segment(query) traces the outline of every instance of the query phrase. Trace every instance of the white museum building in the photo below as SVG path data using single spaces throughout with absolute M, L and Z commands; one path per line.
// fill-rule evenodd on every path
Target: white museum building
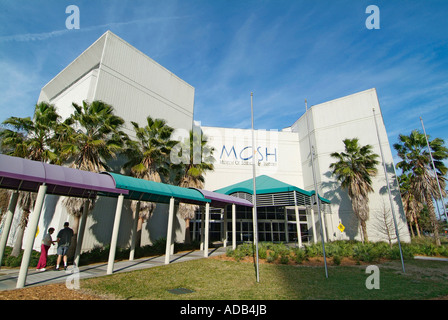
M 322 225 L 324 240 L 329 241 L 345 239 L 362 239 L 359 224 L 353 212 L 348 195 L 330 173 L 331 153 L 344 151 L 343 139 L 357 137 L 361 145 L 371 144 L 376 154 L 384 156 L 393 202 L 392 208 L 387 189 L 387 183 L 382 164 L 378 165 L 378 174 L 373 180 L 374 192 L 369 195 L 370 217 L 367 223 L 369 241 L 387 241 L 390 236 L 395 240 L 395 233 L 388 235 L 383 224 L 392 222 L 392 209 L 397 219 L 400 241 L 409 242 L 410 237 L 397 183 L 392 154 L 382 116 L 376 90 L 370 89 L 307 108 L 299 119 L 293 119 L 281 129 L 255 130 L 255 149 L 252 145 L 252 130 L 246 129 L 200 126 L 214 150 L 214 171 L 205 174 L 205 190 L 234 196 L 252 201 L 252 155 L 256 152 L 258 232 L 260 241 L 296 242 L 303 244 L 320 241 Z M 108 30 L 104 34 L 42 88 L 38 102 L 45 101 L 55 105 L 63 119 L 73 112 L 72 103 L 100 100 L 114 106 L 115 114 L 125 119 L 125 132 L 132 137 L 134 133 L 130 121 L 145 125 L 146 116 L 165 119 L 178 132 L 187 132 L 196 126 L 194 119 L 194 102 L 195 88 Z M 252 240 L 252 208 L 236 206 L 236 219 L 231 219 L 231 210 L 219 208 L 210 210 L 210 241 L 228 240 L 235 229 L 237 241 Z M 104 197 L 87 217 L 82 251 L 110 244 L 116 203 L 116 199 Z M 46 195 L 33 249 L 40 250 L 40 240 L 48 228 L 61 229 L 65 221 L 73 221 L 62 204 L 62 196 Z M 168 205 L 160 204 L 142 227 L 141 245 L 149 244 L 167 235 Z M 131 205 L 125 202 L 119 228 L 118 247 L 129 247 L 133 222 Z M 185 238 L 185 221 L 175 214 L 174 240 L 181 243 Z M 8 242 L 12 246 L 20 216 L 20 208 L 17 207 Z M 313 150 L 314 165 L 321 215 L 316 206 L 310 144 Z M 191 220 L 192 237 L 199 236 L 201 215 L 199 211 L 196 219 Z M 123 173 L 118 163 L 112 163 L 111 167 L 117 173 Z M 342 232 L 338 228 L 340 223 L 346 228 Z

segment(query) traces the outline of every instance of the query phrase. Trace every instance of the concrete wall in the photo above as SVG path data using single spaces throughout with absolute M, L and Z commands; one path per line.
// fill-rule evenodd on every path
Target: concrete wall
M 252 130 L 248 129 L 216 128 L 217 127 L 202 127 L 203 132 L 208 138 L 209 144 L 214 147 L 215 170 L 206 175 L 205 188 L 209 190 L 214 190 L 252 178 L 253 174 L 252 161 Z M 280 132 L 276 130 L 269 131 L 263 130 L 255 130 L 255 139 L 257 147 L 257 156 L 256 175 L 267 175 L 284 182 L 303 188 L 300 152 L 297 141 L 298 140 L 297 133 L 291 132 Z
M 310 137 L 315 149 L 315 164 L 318 187 L 322 195 L 332 202 L 332 213 L 333 224 L 337 225 L 340 221 L 347 228 L 343 235 L 336 231 L 335 238 L 361 239 L 358 227 L 358 222 L 353 213 L 349 197 L 331 175 L 329 165 L 335 161 L 329 154 L 344 151 L 343 139 L 358 137 L 360 145 L 369 144 L 373 146 L 373 152 L 379 155 L 378 159 L 381 163 L 381 153 L 372 109 L 375 108 L 382 147 L 388 171 L 388 177 L 392 190 L 394 209 L 399 225 L 401 241 L 411 241 L 406 224 L 406 220 L 396 179 L 392 155 L 375 88 L 365 91 L 317 105 L 311 106 L 308 112 Z M 374 193 L 369 195 L 370 218 L 367 224 L 369 240 L 375 241 L 387 239 L 387 235 L 382 231 L 384 223 L 380 221 L 385 211 L 391 223 L 392 215 L 382 163 L 378 167 L 378 174 L 373 180 Z M 306 115 L 304 115 L 291 126 L 292 131 L 299 132 L 303 172 L 303 182 L 306 190 L 314 189 L 313 182 Z

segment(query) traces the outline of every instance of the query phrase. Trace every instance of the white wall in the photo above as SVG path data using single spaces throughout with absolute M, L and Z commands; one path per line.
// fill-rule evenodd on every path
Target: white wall
M 105 101 L 113 105 L 117 115 L 121 117 L 126 121 L 127 133 L 132 135 L 133 131 L 130 121 L 134 121 L 144 126 L 148 115 L 154 118 L 161 118 L 166 120 L 171 127 L 191 130 L 193 121 L 194 88 L 190 85 L 112 33 L 108 32 L 99 71 L 98 82 L 93 99 Z
M 388 169 L 388 175 L 394 199 L 394 208 L 400 231 L 400 241 L 410 241 L 409 233 L 406 225 L 406 221 L 395 177 L 393 160 L 375 88 L 310 107 L 309 112 L 310 133 L 312 143 L 315 147 L 315 163 L 319 192 L 332 202 L 333 223 L 337 225 L 341 221 L 346 228 L 345 237 L 359 239 L 358 223 L 353 213 L 350 200 L 347 194 L 340 186 L 331 175 L 329 165 L 335 161 L 329 154 L 344 151 L 343 139 L 358 137 L 360 145 L 372 144 L 374 153 L 378 154 L 380 163 L 377 176 L 373 180 L 373 187 L 375 191 L 369 196 L 370 216 L 367 226 L 369 236 L 371 241 L 385 240 L 385 236 L 378 230 L 380 222 L 376 217 L 386 210 L 391 219 L 390 204 L 384 172 L 381 162 L 381 154 L 372 109 L 375 108 L 383 152 Z M 314 189 L 312 175 L 306 118 L 304 114 L 291 128 L 294 131 L 298 132 L 300 137 L 300 146 L 304 171 L 303 179 L 306 190 Z
M 215 190 L 252 178 L 253 175 L 252 158 L 248 159 L 252 153 L 252 131 L 247 129 L 240 129 L 209 127 L 202 127 L 203 132 L 208 138 L 209 144 L 215 149 L 214 154 L 215 162 L 214 164 L 215 170 L 206 174 L 205 178 L 205 189 L 210 190 Z M 255 139 L 257 147 L 257 158 L 256 175 L 267 175 L 284 182 L 303 188 L 302 181 L 302 174 L 300 162 L 300 153 L 297 141 L 297 133 L 260 130 L 255 130 Z

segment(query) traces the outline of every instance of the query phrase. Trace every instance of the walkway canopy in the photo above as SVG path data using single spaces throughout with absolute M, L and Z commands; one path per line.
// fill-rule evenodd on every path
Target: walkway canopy
M 257 206 L 298 205 L 311 205 L 312 196 L 316 193 L 314 191 L 307 191 L 292 185 L 283 182 L 265 175 L 261 175 L 256 177 Z M 248 200 L 252 202 L 253 188 L 253 179 L 249 179 L 217 190 L 214 192 L 229 195 L 233 195 Z M 329 200 L 319 196 L 319 199 L 324 203 L 330 204 Z
M 124 199 L 165 203 L 169 205 L 166 256 L 165 260 L 168 264 L 173 245 L 173 225 L 175 201 L 206 206 L 206 219 L 208 224 L 209 211 L 210 205 L 223 208 L 226 204 L 252 206 L 249 201 L 231 196 L 193 188 L 185 188 L 126 176 L 108 172 L 96 173 L 15 157 L 0 154 L 0 188 L 12 189 L 16 191 L 11 198 L 7 214 L 7 221 L 2 234 L 0 247 L 4 247 L 8 236 L 13 214 L 17 203 L 18 191 L 37 192 L 37 198 L 28 225 L 29 232 L 25 244 L 25 250 L 17 283 L 17 288 L 24 287 L 25 283 L 34 240 L 44 201 L 45 195 L 50 194 L 55 195 L 93 199 L 97 196 L 105 196 L 118 198 L 117 202 L 108 263 L 108 273 L 112 273 L 123 203 Z M 81 246 L 88 206 L 84 204 L 84 210 L 80 224 L 75 261 L 78 261 Z M 208 243 L 205 244 L 204 255 L 208 252 Z
M 27 159 L 0 154 L 0 188 L 12 189 L 18 191 L 23 191 L 38 192 L 39 187 L 43 184 L 47 185 L 47 194 L 85 198 L 95 198 L 98 193 L 106 193 L 115 197 L 119 194 L 128 194 L 128 190 L 118 189 L 115 186 L 115 182 L 111 176 L 85 171 L 70 168 Z
M 169 203 L 171 198 L 174 198 L 182 202 L 202 205 L 212 200 L 206 198 L 202 193 L 197 190 L 188 188 L 184 188 L 172 185 L 150 181 L 108 172 L 101 173 L 112 178 L 116 187 L 116 188 L 127 189 L 129 193 L 123 197 L 127 199 L 156 202 L 159 203 Z
M 244 206 L 253 207 L 253 205 L 250 201 L 233 196 L 205 190 L 194 188 L 192 188 L 200 192 L 205 198 L 210 200 L 211 202 L 211 206 L 219 208 L 231 204 Z

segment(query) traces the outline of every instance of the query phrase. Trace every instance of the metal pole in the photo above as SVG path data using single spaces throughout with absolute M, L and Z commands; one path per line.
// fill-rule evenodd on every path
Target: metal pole
M 208 257 L 209 252 L 209 234 L 210 214 L 209 210 L 210 206 L 210 203 L 207 202 L 206 204 L 205 215 L 205 224 L 204 243 L 204 249 L 203 253 L 204 257 Z
M 257 215 L 256 192 L 256 163 L 255 165 L 257 149 L 255 143 L 254 125 L 253 104 L 253 94 L 251 91 L 251 111 L 252 133 L 252 142 L 253 156 L 252 160 L 253 174 L 253 227 L 254 241 L 256 248 L 256 278 L 259 283 L 259 267 L 258 246 L 258 228 Z
M 113 228 L 110 247 L 108 262 L 107 267 L 107 274 L 109 275 L 113 273 L 114 263 L 119 232 L 119 228 L 122 212 L 124 196 L 120 194 L 117 199 L 116 211 L 115 215 Z
M 311 157 L 312 170 L 314 183 L 315 194 L 318 211 L 318 215 L 320 220 L 321 238 L 322 245 L 324 258 L 325 271 L 325 275 L 327 279 L 328 277 L 328 273 L 326 257 L 325 246 L 324 235 L 323 226 L 323 222 L 320 207 L 320 201 L 318 191 L 315 171 L 314 162 L 314 148 L 311 143 L 310 133 L 309 128 L 308 115 L 307 100 L 305 100 L 306 112 L 307 127 L 309 144 Z
M 168 218 L 167 233 L 166 246 L 165 255 L 165 259 L 164 263 L 169 265 L 170 261 L 171 246 L 172 236 L 173 227 L 174 213 L 174 198 L 172 197 L 170 198 L 169 207 L 169 213 Z
M 382 159 L 383 167 L 387 186 L 389 197 L 391 208 L 397 239 L 399 246 L 401 260 L 403 272 L 405 273 L 405 269 L 402 251 L 401 244 L 399 236 L 399 232 L 395 214 L 395 212 L 389 182 L 387 174 L 386 164 L 384 158 L 378 127 L 376 118 L 375 109 L 373 108 L 374 119 L 375 123 L 378 140 L 379 145 L 380 147 L 380 151 Z
M 22 259 L 17 282 L 16 288 L 23 288 L 25 285 L 31 256 L 35 237 L 45 197 L 47 189 L 47 184 L 43 184 L 39 187 L 36 201 L 34 207 L 34 209 L 29 219 L 28 226 L 28 232 L 25 243 L 25 247 Z
M 421 116 L 420 118 L 421 122 L 424 133 L 426 140 L 428 149 L 430 156 L 430 160 L 431 158 L 432 165 L 436 179 L 440 195 L 441 201 L 442 201 L 442 205 L 447 222 L 448 222 L 448 216 L 446 210 L 440 185 L 438 178 L 437 172 L 435 167 L 432 155 L 431 149 L 429 143 L 424 126 L 423 121 Z

